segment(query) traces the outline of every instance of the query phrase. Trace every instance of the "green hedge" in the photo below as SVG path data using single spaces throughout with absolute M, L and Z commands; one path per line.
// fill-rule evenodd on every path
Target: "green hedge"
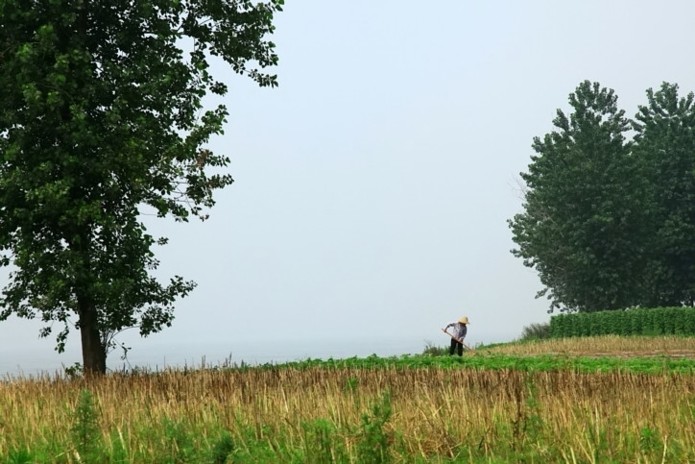
M 555 338 L 581 336 L 614 335 L 684 335 L 695 336 L 695 308 L 689 307 L 668 307 L 663 308 L 616 310 L 586 313 L 577 313 L 563 314 L 552 316 L 550 322 L 550 336 Z

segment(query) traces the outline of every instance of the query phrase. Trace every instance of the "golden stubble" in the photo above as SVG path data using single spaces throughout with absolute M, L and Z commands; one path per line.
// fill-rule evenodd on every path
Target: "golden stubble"
M 254 440 L 266 440 L 274 446 L 304 446 L 306 425 L 321 419 L 331 423 L 347 450 L 353 449 L 360 420 L 387 390 L 390 394 L 393 412 L 387 426 L 405 456 L 459 456 L 463 453 L 493 458 L 505 450 L 535 450 L 536 455 L 568 461 L 592 462 L 598 451 L 615 458 L 640 460 L 645 447 L 640 441 L 648 430 L 656 447 L 678 446 L 685 450 L 695 449 L 695 376 L 687 374 L 585 373 L 563 370 L 547 372 L 426 368 L 327 369 L 318 367 L 301 369 L 277 367 L 253 369 L 166 371 L 156 373 L 123 375 L 115 374 L 96 379 L 69 380 L 53 376 L 0 382 L 0 455 L 14 447 L 35 443 L 69 443 L 76 401 L 81 390 L 88 389 L 93 395 L 105 444 L 117 438 L 141 456 L 157 449 L 162 434 L 157 432 L 166 421 L 175 421 L 196 432 L 202 446 L 213 440 L 206 435 L 224 428 L 230 432 L 238 446 L 247 446 L 250 432 Z

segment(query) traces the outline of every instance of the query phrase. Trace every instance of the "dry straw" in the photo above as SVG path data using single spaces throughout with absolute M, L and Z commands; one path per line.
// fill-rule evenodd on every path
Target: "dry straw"
M 92 392 L 104 444 L 108 448 L 118 446 L 127 449 L 132 462 L 144 462 L 162 452 L 166 444 L 165 424 L 173 423 L 196 432 L 194 446 L 210 447 L 220 430 L 228 430 L 238 450 L 266 441 L 270 449 L 310 447 L 307 425 L 323 419 L 334 431 L 333 437 L 353 458 L 357 444 L 356 431 L 368 410 L 388 390 L 393 410 L 385 430 L 391 435 L 395 461 L 406 462 L 416 458 L 499 459 L 527 455 L 553 462 L 595 462 L 597 458 L 622 462 L 650 462 L 671 454 L 690 459 L 695 448 L 694 410 L 695 376 L 682 374 L 586 373 L 563 371 L 531 373 L 513 370 L 479 370 L 424 368 L 337 369 L 313 368 L 298 369 L 277 367 L 261 369 L 170 371 L 149 374 L 113 375 L 93 380 L 48 377 L 0 383 L 0 457 L 21 446 L 63 450 L 62 462 L 78 462 L 70 452 L 70 432 L 76 401 L 83 389 Z M 639 348 L 624 340 L 605 339 L 602 350 L 628 351 Z M 581 340 L 553 344 L 559 354 L 581 350 Z M 680 350 L 667 339 L 659 342 L 663 350 Z M 534 345 L 526 344 L 524 349 L 532 351 Z

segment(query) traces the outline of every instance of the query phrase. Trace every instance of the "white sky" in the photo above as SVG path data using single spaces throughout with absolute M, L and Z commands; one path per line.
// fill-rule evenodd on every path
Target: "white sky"
M 232 157 L 230 171 L 237 182 L 219 194 L 209 222 L 182 225 L 167 221 L 152 224 L 151 232 L 170 236 L 170 244 L 159 250 L 161 276 L 180 274 L 199 283 L 193 294 L 178 303 L 174 326 L 143 341 L 125 336 L 136 350 L 196 343 L 278 342 L 394 338 L 446 342 L 438 328 L 464 314 L 471 318 L 469 342 L 496 342 L 516 338 L 526 324 L 548 321 L 547 301 L 533 299 L 541 285 L 536 275 L 508 252 L 514 247 L 506 220 L 522 209 L 516 179 L 530 161 L 532 138 L 548 132 L 557 107 L 567 108 L 567 98 L 581 80 L 589 79 L 614 89 L 629 117 L 645 102 L 645 90 L 666 81 L 679 83 L 683 94 L 695 90 L 695 1 L 476 1 L 447 0 L 431 3 L 397 0 L 290 1 L 276 20 L 280 87 L 273 90 L 256 88 L 250 80 L 234 78 L 228 70 L 231 91 L 225 101 L 231 113 L 226 134 L 216 139 L 211 147 Z M 26 350 L 42 349 L 52 356 L 53 340 L 37 340 L 39 323 L 12 319 L 0 324 L 3 356 L 18 356 Z M 70 349 L 77 353 L 78 333 L 73 334 Z M 67 364 L 80 360 L 74 356 L 60 359 Z

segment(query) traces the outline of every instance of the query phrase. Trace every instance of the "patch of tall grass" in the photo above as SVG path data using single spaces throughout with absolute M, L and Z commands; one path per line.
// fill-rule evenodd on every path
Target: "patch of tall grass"
M 288 462 L 293 463 L 486 462 L 687 462 L 695 459 L 695 375 L 669 372 L 655 375 L 620 371 L 584 373 L 573 370 L 528 371 L 515 369 L 407 368 L 385 366 L 379 369 L 272 366 L 261 368 L 185 370 L 111 375 L 98 379 L 47 377 L 0 382 L 0 462 L 82 463 L 87 462 L 150 463 L 190 462 L 233 463 Z
M 675 336 L 627 336 L 608 335 L 595 337 L 580 337 L 549 339 L 531 339 L 516 343 L 503 344 L 486 348 L 485 353 L 519 356 L 544 355 L 599 356 L 656 356 L 679 357 L 693 357 L 695 353 L 695 337 Z

